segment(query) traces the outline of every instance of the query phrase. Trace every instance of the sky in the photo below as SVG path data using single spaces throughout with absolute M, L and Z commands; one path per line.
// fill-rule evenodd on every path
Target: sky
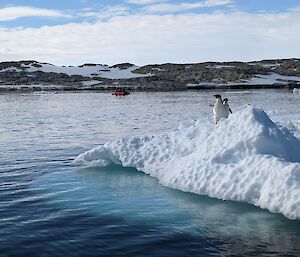
M 102 0 L 0 0 L 0 61 L 34 60 L 61 65 L 78 65 L 89 62 L 107 64 L 112 64 L 128 62 L 140 65 L 162 63 L 194 63 L 208 61 L 247 61 L 280 58 L 300 58 L 300 0 Z

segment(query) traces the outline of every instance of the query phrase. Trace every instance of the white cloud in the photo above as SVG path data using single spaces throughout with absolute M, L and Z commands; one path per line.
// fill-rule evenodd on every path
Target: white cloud
M 62 12 L 58 10 L 47 9 L 31 7 L 29 6 L 14 6 L 10 7 L 2 8 L 0 10 L 0 21 L 7 21 L 25 17 L 41 17 L 60 18 L 69 18 L 73 16 L 71 16 Z
M 133 4 L 137 4 L 142 5 L 155 3 L 160 2 L 164 2 L 167 0 L 129 0 L 126 2 Z
M 191 3 L 192 2 L 175 3 L 177 4 L 167 3 L 163 3 L 155 4 L 145 7 L 145 10 L 149 12 L 169 13 L 176 12 L 186 11 L 194 9 L 209 7 L 222 6 L 232 3 L 232 0 L 208 0 L 204 1 L 200 1 Z
M 292 8 L 288 9 L 289 11 L 294 12 L 300 12 L 300 5 L 296 6 Z
M 225 5 L 235 2 L 232 0 L 206 0 L 205 2 L 204 0 L 204 5 L 208 7 L 212 6 Z
M 102 22 L 75 24 L 68 24 L 57 26 L 47 26 L 39 28 L 0 29 L 0 39 L 1 43 L 0 54 L 0 60 L 36 59 L 57 64 L 80 64 L 86 62 L 108 63 L 131 62 L 138 64 L 173 62 L 179 63 L 184 62 L 219 61 L 239 60 L 243 61 L 272 58 L 300 57 L 300 11 L 269 14 L 257 14 L 241 12 L 234 12 L 202 14 L 154 15 L 132 15 L 117 17 Z
M 110 5 L 112 6 L 107 6 L 103 9 L 98 11 L 96 10 L 89 10 L 82 12 L 79 16 L 87 18 L 92 18 L 98 20 L 103 20 L 118 16 L 121 16 L 128 15 L 130 11 L 129 7 L 128 7 L 124 5 Z

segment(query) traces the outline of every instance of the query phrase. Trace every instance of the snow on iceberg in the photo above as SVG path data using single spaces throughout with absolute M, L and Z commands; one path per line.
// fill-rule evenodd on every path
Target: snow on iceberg
M 300 141 L 285 128 L 280 128 L 270 120 L 267 114 L 262 110 L 251 106 L 247 106 L 216 125 L 201 121 L 183 123 L 176 129 L 165 134 L 149 135 L 138 137 L 124 138 L 118 141 L 110 142 L 79 155 L 74 162 L 92 165 L 108 165 L 112 163 L 135 168 L 157 178 L 161 184 L 180 190 L 213 197 L 221 199 L 247 202 L 276 213 L 281 213 L 292 219 L 300 219 Z

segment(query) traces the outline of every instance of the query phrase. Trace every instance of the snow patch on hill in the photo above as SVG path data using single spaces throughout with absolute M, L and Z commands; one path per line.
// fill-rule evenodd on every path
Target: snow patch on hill
M 264 75 L 257 75 L 248 80 L 244 80 L 243 83 L 247 84 L 262 85 L 266 85 L 283 84 L 287 84 L 289 81 L 300 82 L 300 77 L 296 76 L 287 76 L 281 75 L 277 73 L 270 73 L 272 74 Z
M 197 84 L 188 84 L 187 87 L 197 87 L 201 88 L 201 87 L 205 88 L 220 87 L 244 85 L 278 85 L 278 86 L 282 85 L 286 85 L 291 82 L 298 84 L 300 84 L 300 77 L 296 76 L 286 76 L 278 74 L 278 73 L 273 72 L 271 73 L 266 75 L 258 74 L 247 80 L 242 80 L 238 82 L 235 81 L 231 82 L 224 83 L 210 82 L 201 82 Z
M 47 73 L 63 73 L 69 75 L 69 76 L 74 75 L 80 75 L 86 77 L 95 77 L 111 79 L 125 79 L 151 76 L 151 74 L 137 74 L 132 72 L 140 67 L 133 65 L 124 69 L 110 67 L 106 65 L 98 64 L 93 65 L 71 66 L 65 67 L 67 66 L 57 66 L 50 64 L 38 63 L 38 65 L 28 64 L 23 64 L 20 66 L 28 72 L 34 72 L 39 71 Z

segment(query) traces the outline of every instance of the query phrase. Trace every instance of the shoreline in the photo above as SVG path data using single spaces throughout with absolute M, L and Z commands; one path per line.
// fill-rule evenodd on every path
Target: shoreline
M 133 88 L 129 86 L 119 86 L 125 88 L 131 92 L 165 92 L 186 91 L 195 90 L 193 91 L 218 90 L 248 90 L 271 89 L 283 89 L 292 90 L 295 88 L 300 88 L 300 84 L 274 85 L 263 84 L 261 85 L 254 85 L 246 84 L 248 85 L 238 84 L 232 85 L 210 86 L 192 86 L 184 88 L 176 88 L 172 89 L 168 88 L 162 89 L 164 88 L 158 88 L 160 89 L 137 87 Z M 114 86 L 100 87 L 85 87 L 79 88 L 81 87 L 59 86 L 51 86 L 45 85 L 47 86 L 37 85 L 9 85 L 4 87 L 0 87 L 0 92 L 39 92 L 43 91 L 50 92 L 57 92 L 55 91 L 64 92 L 71 92 L 69 91 L 78 92 L 88 91 L 91 92 L 110 92 L 114 90 L 119 87 Z
M 0 91 L 80 91 L 84 90 L 89 91 L 94 91 L 113 90 L 119 87 L 124 87 L 130 91 L 171 91 L 195 89 L 199 90 L 210 89 L 246 89 L 287 88 L 291 89 L 300 87 L 300 59 L 290 58 L 292 59 L 282 59 L 266 60 L 251 62 L 208 62 L 188 64 L 176 64 L 172 63 L 138 66 L 128 63 L 124 63 L 111 66 L 100 64 L 86 64 L 78 66 L 58 66 L 51 64 L 34 61 L 0 62 Z

